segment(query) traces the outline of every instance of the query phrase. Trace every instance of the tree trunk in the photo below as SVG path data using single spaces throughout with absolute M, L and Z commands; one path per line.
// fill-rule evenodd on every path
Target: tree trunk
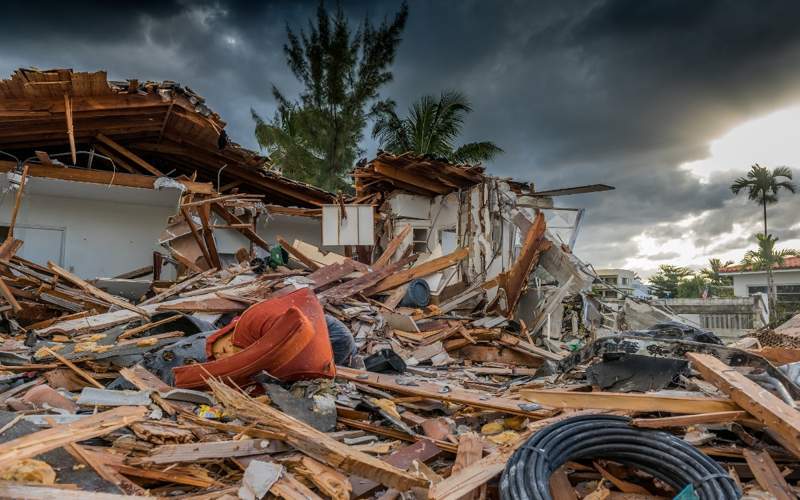
M 772 255 L 769 255 L 767 265 L 767 276 L 768 298 L 769 313 L 771 322 L 777 318 L 776 310 L 777 302 L 777 290 L 774 282 L 774 278 L 772 270 L 773 262 Z M 766 239 L 768 234 L 767 217 L 767 207 L 766 200 L 763 200 L 763 207 L 764 235 Z

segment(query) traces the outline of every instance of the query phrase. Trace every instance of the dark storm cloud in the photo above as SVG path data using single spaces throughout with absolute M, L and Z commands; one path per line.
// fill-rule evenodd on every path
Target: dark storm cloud
M 743 242 L 715 243 L 718 235 L 730 231 L 735 223 L 758 230 L 758 213 L 741 200 L 732 200 L 728 188 L 733 175 L 716 175 L 703 185 L 677 165 L 706 156 L 708 142 L 742 121 L 800 100 L 800 31 L 795 28 L 800 2 L 729 0 L 612 0 L 588 2 L 513 1 L 496 4 L 477 0 L 456 2 L 411 0 L 410 19 L 393 69 L 396 79 L 383 91 L 404 109 L 418 96 L 452 88 L 462 90 L 472 99 L 474 111 L 467 121 L 463 140 L 494 140 L 507 152 L 489 166 L 492 173 L 535 182 L 542 189 L 599 182 L 616 185 L 616 192 L 558 199 L 559 204 L 589 208 L 577 252 L 599 266 L 618 265 L 638 253 L 632 237 L 643 233 L 681 236 L 688 228 L 671 225 L 689 215 L 702 216 L 702 223 L 688 229 L 701 246 L 726 248 Z M 7 76 L 16 66 L 71 67 L 82 70 L 107 69 L 113 78 L 166 79 L 178 81 L 198 91 L 229 123 L 229 134 L 238 142 L 254 148 L 250 107 L 268 118 L 275 111 L 269 88 L 274 84 L 292 96 L 299 87 L 285 65 L 282 49 L 286 23 L 299 30 L 315 12 L 316 2 L 142 2 L 82 4 L 57 2 L 17 2 L 4 5 L 4 29 L 0 34 L 0 73 Z M 377 21 L 396 12 L 400 2 L 385 0 L 378 2 L 343 1 L 345 13 L 359 23 L 367 14 Z M 788 210 L 773 210 L 775 231 L 796 232 Z M 363 147 L 373 154 L 376 146 L 367 135 Z M 796 214 L 797 201 L 783 204 Z

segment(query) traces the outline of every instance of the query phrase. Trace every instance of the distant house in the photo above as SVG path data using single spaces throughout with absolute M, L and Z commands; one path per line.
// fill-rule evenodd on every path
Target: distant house
M 773 274 L 777 290 L 777 296 L 778 304 L 791 309 L 800 309 L 800 257 L 788 257 L 780 267 L 773 269 Z M 734 265 L 721 270 L 722 275 L 731 277 L 733 281 L 733 289 L 735 297 L 746 297 L 761 293 L 767 293 L 767 273 L 763 270 L 756 271 L 750 270 L 741 265 Z
M 641 282 L 634 271 L 623 269 L 595 269 L 596 272 L 602 283 L 596 283 L 593 289 L 605 302 L 620 302 L 624 300 L 625 296 L 629 296 L 639 298 L 647 298 L 651 296 L 649 287 Z

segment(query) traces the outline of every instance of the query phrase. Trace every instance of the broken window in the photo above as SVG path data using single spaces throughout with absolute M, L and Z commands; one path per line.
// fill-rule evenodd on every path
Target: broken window
M 429 253 L 428 244 L 429 228 L 413 228 L 412 235 L 412 240 L 413 252 L 418 254 L 421 253 Z

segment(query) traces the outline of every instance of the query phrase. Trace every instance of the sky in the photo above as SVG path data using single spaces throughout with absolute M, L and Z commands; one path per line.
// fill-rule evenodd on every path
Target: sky
M 703 266 L 711 256 L 738 262 L 761 230 L 761 209 L 730 193 L 729 184 L 756 162 L 765 166 L 790 165 L 800 178 L 800 30 L 796 30 L 800 2 L 764 0 L 683 0 L 507 1 L 495 3 L 483 0 L 443 1 L 411 0 L 409 20 L 392 70 L 395 78 L 380 93 L 395 100 L 403 111 L 418 97 L 452 88 L 468 94 L 474 110 L 465 123 L 462 141 L 492 140 L 506 151 L 486 166 L 491 174 L 534 182 L 538 190 L 605 182 L 616 187 L 616 191 L 558 198 L 557 206 L 587 208 L 575 253 L 596 267 L 626 267 L 648 277 L 661 264 Z M 4 28 L 0 33 L 0 76 L 7 77 L 18 67 L 107 70 L 111 79 L 174 80 L 194 89 L 228 122 L 228 134 L 235 142 L 256 149 L 250 108 L 269 118 L 276 108 L 270 89 L 273 84 L 291 97 L 300 89 L 284 60 L 286 25 L 301 30 L 315 13 L 317 2 L 290 1 L 254 2 L 142 0 L 138 2 L 4 2 Z M 770 229 L 786 247 L 800 248 L 800 197 L 785 196 L 769 211 Z M 357 23 L 368 17 L 378 22 L 398 10 L 399 1 L 378 0 L 370 2 L 342 1 L 346 14 Z M 362 143 L 366 156 L 374 154 L 377 144 L 366 134 Z

